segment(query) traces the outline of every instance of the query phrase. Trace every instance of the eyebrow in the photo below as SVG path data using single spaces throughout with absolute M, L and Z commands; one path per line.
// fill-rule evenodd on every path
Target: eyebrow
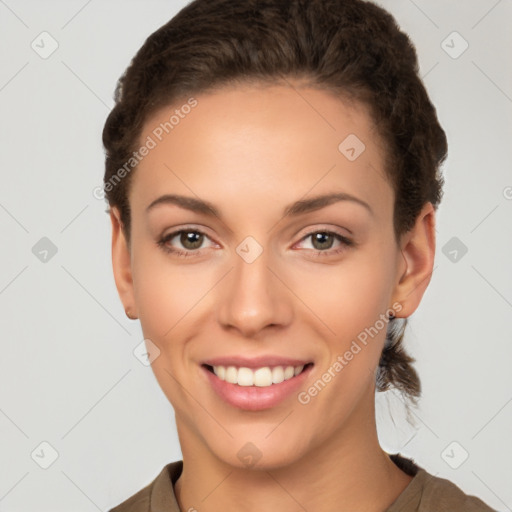
M 346 201 L 354 202 L 364 207 L 371 215 L 375 215 L 369 204 L 357 197 L 347 193 L 341 192 L 316 196 L 308 199 L 299 200 L 285 207 L 283 212 L 283 216 L 296 216 L 318 210 L 337 202 Z M 207 201 L 187 196 L 171 194 L 167 194 L 156 198 L 146 209 L 147 213 L 158 205 L 171 204 L 193 212 L 209 216 L 221 218 L 219 211 L 213 204 Z

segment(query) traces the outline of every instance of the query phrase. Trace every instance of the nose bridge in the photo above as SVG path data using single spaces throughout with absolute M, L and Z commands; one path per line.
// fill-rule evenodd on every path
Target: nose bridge
M 272 268 L 272 255 L 271 250 L 264 247 L 256 241 L 254 237 L 249 236 L 238 245 L 233 256 L 234 269 L 228 276 L 229 284 L 227 284 L 222 296 L 218 311 L 218 320 L 225 327 L 231 326 L 238 329 L 246 337 L 254 335 L 266 326 L 286 323 L 289 319 L 287 313 L 291 313 L 282 289 L 283 286 L 268 267 Z

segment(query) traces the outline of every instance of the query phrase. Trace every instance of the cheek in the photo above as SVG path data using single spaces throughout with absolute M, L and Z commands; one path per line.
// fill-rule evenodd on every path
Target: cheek
M 213 288 L 214 280 L 210 284 L 208 280 L 210 272 L 198 272 L 193 265 L 181 266 L 166 261 L 167 256 L 158 254 L 160 250 L 139 250 L 134 259 L 133 277 L 135 298 L 144 339 L 149 339 L 160 349 L 160 354 L 151 364 L 152 370 L 161 388 L 175 409 L 180 410 L 193 410 L 194 406 L 186 392 L 178 383 L 187 380 L 190 369 L 190 349 L 188 341 L 196 335 L 196 324 L 195 319 L 208 291 Z
M 373 250 L 366 249 L 355 252 L 336 265 L 315 265 L 289 274 L 288 281 L 296 294 L 326 325 L 328 332 L 342 343 L 366 328 L 372 326 L 389 307 L 388 301 L 391 295 L 392 279 L 391 259 L 381 253 L 377 254 Z
M 134 271 L 134 286 L 135 298 L 144 333 L 148 337 L 152 336 L 159 340 L 176 338 L 182 327 L 194 313 L 194 307 L 212 286 L 208 281 L 208 273 L 198 271 L 192 266 L 181 267 L 164 261 L 160 258 L 145 258 L 140 258 Z
M 385 315 L 390 305 L 393 272 L 390 266 L 392 255 L 374 249 L 366 248 L 336 266 L 321 266 L 313 273 L 302 272 L 301 276 L 296 276 L 291 286 L 297 294 L 314 313 L 304 310 L 308 324 L 305 330 L 309 332 L 314 331 L 323 344 L 318 346 L 320 351 L 325 350 L 322 366 L 318 368 L 319 378 L 324 382 L 334 382 L 327 385 L 328 390 L 314 407 L 322 407 L 322 403 L 329 402 L 340 393 L 351 398 L 341 402 L 333 402 L 333 415 L 340 414 L 339 408 L 348 407 L 376 381 L 372 371 L 377 368 L 389 322 Z
M 145 337 L 156 340 L 161 349 L 161 341 L 183 315 L 184 296 L 191 287 L 183 287 L 182 279 L 178 271 L 173 269 L 170 265 L 165 265 L 165 254 L 158 248 L 144 240 L 133 244 L 133 258 L 132 268 L 134 295 L 141 324 Z
M 157 358 L 152 365 L 156 373 L 164 368 L 181 375 L 188 370 L 193 358 L 191 352 L 194 345 L 188 341 L 204 335 L 204 326 L 211 314 L 211 310 L 214 306 L 213 296 L 223 284 L 218 282 L 227 269 L 216 266 L 206 261 L 196 264 L 180 263 L 175 256 L 169 255 L 159 248 L 145 241 L 134 248 L 133 280 L 135 300 L 144 337 L 153 341 L 159 348 L 163 357 Z

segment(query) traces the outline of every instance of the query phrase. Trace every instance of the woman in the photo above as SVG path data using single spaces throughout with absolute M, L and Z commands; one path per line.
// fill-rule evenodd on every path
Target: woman
M 435 214 L 443 193 L 440 167 L 447 154 L 447 140 L 419 76 L 415 49 L 387 11 L 361 0 L 195 0 L 146 40 L 117 86 L 115 107 L 107 120 L 102 138 L 107 152 L 104 188 L 110 207 L 114 277 L 128 317 L 140 320 L 153 373 L 174 409 L 183 460 L 167 464 L 153 482 L 112 510 L 123 511 L 312 510 L 316 511 L 491 511 L 478 497 L 468 495 L 448 480 L 437 478 L 406 457 L 386 453 L 379 445 L 375 421 L 374 394 L 394 386 L 414 405 L 421 392 L 419 379 L 401 343 L 407 318 L 416 310 L 431 279 L 435 252 Z

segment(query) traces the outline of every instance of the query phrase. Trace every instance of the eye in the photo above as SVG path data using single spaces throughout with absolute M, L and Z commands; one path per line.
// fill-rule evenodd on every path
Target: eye
M 324 230 L 317 230 L 309 233 L 300 240 L 303 241 L 311 237 L 313 248 L 314 251 L 316 248 L 315 254 L 319 256 L 328 256 L 340 253 L 341 252 L 354 245 L 354 242 L 343 235 L 334 231 Z M 331 250 L 333 243 L 336 238 L 340 243 L 338 248 Z
M 165 251 L 181 257 L 186 257 L 201 254 L 202 250 L 198 250 L 204 242 L 205 238 L 210 238 L 203 232 L 196 229 L 181 229 L 183 230 L 176 231 L 166 235 L 157 241 L 157 245 Z M 176 248 L 169 244 L 176 238 L 185 250 L 181 250 L 180 248 Z
M 202 247 L 205 238 L 210 239 L 203 231 L 196 229 L 182 229 L 168 234 L 162 237 L 157 241 L 157 245 L 163 250 L 179 257 L 184 257 L 197 256 L 202 254 Z M 312 238 L 313 248 L 317 256 L 331 256 L 339 253 L 354 245 L 353 241 L 337 232 L 326 230 L 317 230 L 309 233 L 302 238 L 300 242 Z M 174 247 L 171 243 L 175 238 L 185 250 Z M 335 249 L 331 249 L 334 240 L 339 240 L 339 246 Z

